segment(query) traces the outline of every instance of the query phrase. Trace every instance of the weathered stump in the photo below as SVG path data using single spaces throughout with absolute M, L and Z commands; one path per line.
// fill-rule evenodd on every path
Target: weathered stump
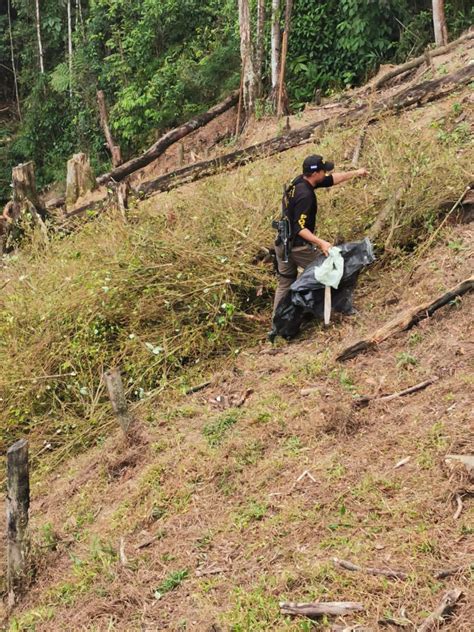
M 7 232 L 10 232 L 12 227 L 19 222 L 24 214 L 29 213 L 33 222 L 40 230 L 46 242 L 47 240 L 47 230 L 44 222 L 47 214 L 44 206 L 37 192 L 35 176 L 34 164 L 32 161 L 20 164 L 12 169 L 12 201 L 5 208 L 3 215 L 6 219 L 12 221 Z M 24 231 L 20 226 L 20 235 Z
M 104 377 L 113 411 L 125 435 L 128 436 L 129 429 L 132 421 L 132 418 L 128 410 L 128 405 L 126 399 L 120 372 L 118 369 L 111 369 L 104 373 Z
M 74 204 L 80 197 L 96 188 L 96 182 L 91 168 L 89 159 L 86 154 L 81 152 L 73 156 L 67 163 L 66 194 L 66 204 L 70 206 Z
M 29 549 L 28 516 L 30 500 L 28 455 L 28 442 L 23 439 L 13 444 L 7 451 L 7 567 L 8 603 L 12 607 L 21 593 L 25 588 Z

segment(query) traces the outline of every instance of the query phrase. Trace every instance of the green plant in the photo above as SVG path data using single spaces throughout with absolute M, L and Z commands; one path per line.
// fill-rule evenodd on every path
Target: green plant
M 203 430 L 203 434 L 211 447 L 217 447 L 222 441 L 230 428 L 237 423 L 239 416 L 237 411 L 230 411 L 230 412 L 223 414 L 213 421 L 204 426 Z
M 177 571 L 171 572 L 162 582 L 157 588 L 154 592 L 154 597 L 158 600 L 162 598 L 166 593 L 171 591 L 178 587 L 184 580 L 188 578 L 189 574 L 188 569 L 182 569 Z
M 418 360 L 413 356 L 407 352 L 401 352 L 396 355 L 397 367 L 403 369 L 407 368 L 411 366 L 415 366 L 418 364 Z

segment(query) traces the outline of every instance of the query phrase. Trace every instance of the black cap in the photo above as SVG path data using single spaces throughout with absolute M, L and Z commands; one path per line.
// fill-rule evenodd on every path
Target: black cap
M 334 163 L 329 161 L 324 161 L 323 157 L 319 155 L 311 155 L 306 157 L 303 163 L 303 172 L 305 175 L 309 175 L 315 172 L 323 171 L 328 172 L 334 170 Z

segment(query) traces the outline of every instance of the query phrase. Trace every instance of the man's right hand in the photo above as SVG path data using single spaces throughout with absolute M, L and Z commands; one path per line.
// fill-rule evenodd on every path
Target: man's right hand
M 322 251 L 325 256 L 328 256 L 330 248 L 332 248 L 332 244 L 331 243 L 324 240 L 319 240 L 317 245 Z

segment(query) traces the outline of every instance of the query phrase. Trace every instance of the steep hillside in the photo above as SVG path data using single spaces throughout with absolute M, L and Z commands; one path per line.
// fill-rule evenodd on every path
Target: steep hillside
M 314 323 L 296 341 L 272 346 L 262 341 L 269 324 L 274 279 L 268 267 L 256 261 L 259 249 L 271 243 L 270 219 L 275 215 L 282 182 L 298 172 L 303 156 L 314 151 L 334 159 L 339 169 L 348 168 L 361 128 L 328 129 L 318 142 L 152 198 L 133 207 L 127 225 L 112 213 L 79 219 L 74 233 L 56 235 L 47 246 L 34 238 L 30 247 L 7 259 L 1 273 L 1 449 L 22 435 L 30 438 L 33 476 L 31 518 L 35 575 L 27 595 L 3 621 L 4 630 L 224 630 L 312 630 L 313 623 L 280 614 L 278 601 L 361 601 L 365 610 L 343 618 L 320 619 L 315 629 L 377 630 L 395 620 L 414 630 L 450 588 L 460 588 L 464 595 L 443 629 L 466 632 L 472 628 L 472 481 L 445 466 L 446 454 L 472 452 L 472 294 L 465 295 L 417 326 L 382 343 L 377 349 L 343 364 L 334 359 L 342 349 L 409 307 L 429 300 L 472 274 L 473 227 L 451 209 L 472 178 L 472 85 L 435 104 L 387 117 L 368 127 L 361 160 L 372 176 L 320 194 L 319 234 L 330 240 L 361 238 L 374 223 L 381 208 L 403 188 L 402 198 L 377 237 L 378 262 L 361 278 L 357 294 L 357 317 L 335 318 L 327 330 Z M 115 428 L 100 376 L 113 363 L 122 367 L 135 418 L 135 431 L 127 443 Z M 357 408 L 356 398 L 394 393 L 430 378 L 435 380 L 422 391 Z M 346 559 L 361 567 L 391 568 L 407 574 L 402 580 L 342 569 L 332 558 Z M 436 579 L 437 571 L 461 567 L 447 579 Z M 205 381 L 210 383 L 194 393 L 184 391 Z

